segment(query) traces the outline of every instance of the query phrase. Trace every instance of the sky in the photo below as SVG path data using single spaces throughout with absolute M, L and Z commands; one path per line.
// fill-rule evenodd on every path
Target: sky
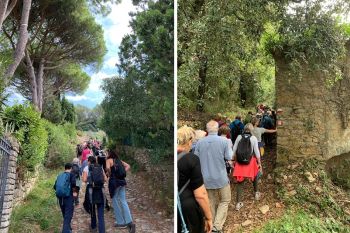
M 132 5 L 131 0 L 122 0 L 121 4 L 113 5 L 111 13 L 105 17 L 100 16 L 96 17 L 96 22 L 102 26 L 104 31 L 104 35 L 106 46 L 108 51 L 104 58 L 103 68 L 97 73 L 92 73 L 87 70 L 89 69 L 84 70 L 91 76 L 91 81 L 89 86 L 86 92 L 82 95 L 67 95 L 66 98 L 71 102 L 75 104 L 79 104 L 91 108 L 102 102 L 104 94 L 100 88 L 103 80 L 107 78 L 117 74 L 117 68 L 115 65 L 118 61 L 118 57 L 119 47 L 123 37 L 131 32 L 131 28 L 129 26 L 129 22 L 131 19 L 129 12 L 136 12 L 136 7 Z

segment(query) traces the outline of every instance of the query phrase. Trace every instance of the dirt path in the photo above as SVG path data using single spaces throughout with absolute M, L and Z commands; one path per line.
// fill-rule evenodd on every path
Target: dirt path
M 136 233 L 149 233 L 153 232 L 166 233 L 173 232 L 173 219 L 167 217 L 165 213 L 166 211 L 159 207 L 153 204 L 155 201 L 150 199 L 146 193 L 143 193 L 142 182 L 141 178 L 136 174 L 128 174 L 127 181 L 128 184 L 127 189 L 127 198 L 136 226 Z M 72 222 L 73 233 L 86 233 L 90 232 L 89 228 L 90 224 L 90 216 L 84 209 L 82 204 L 84 199 L 85 190 L 85 186 L 84 184 L 83 189 L 80 193 L 80 205 L 76 206 L 74 212 L 74 216 Z M 121 233 L 127 233 L 127 229 L 116 229 L 114 226 L 115 220 L 112 207 L 110 211 L 105 211 L 105 217 L 106 233 L 118 232 Z M 107 196 L 109 204 L 112 204 L 107 191 Z
M 160 205 L 158 200 L 152 199 L 151 191 L 147 185 L 147 183 L 144 178 L 145 174 L 141 172 L 133 174 L 128 172 L 126 180 L 127 180 L 126 195 L 129 206 L 136 228 L 136 233 L 149 233 L 153 232 L 162 233 L 169 233 L 174 231 L 173 221 L 173 217 L 167 216 L 165 208 Z M 83 209 L 83 204 L 86 187 L 84 183 L 79 195 L 80 203 L 81 204 L 75 207 L 72 223 L 73 233 L 87 233 L 91 231 L 89 229 L 90 225 L 90 215 Z M 119 233 L 128 233 L 128 229 L 117 229 L 114 227 L 115 219 L 111 200 L 109 195 L 108 188 L 106 188 L 106 195 L 111 208 L 108 212 L 105 208 L 104 216 L 106 229 L 106 233 L 118 232 Z M 78 138 L 81 143 L 89 139 L 84 135 Z
M 249 182 L 244 183 L 244 190 L 242 195 L 244 206 L 239 211 L 235 211 L 236 199 L 235 183 L 231 185 L 232 195 L 232 201 L 230 205 L 227 219 L 224 228 L 224 233 L 243 232 L 251 232 L 268 221 L 280 217 L 283 213 L 285 209 L 283 205 L 279 206 L 280 202 L 276 195 L 276 189 L 272 177 L 272 173 L 274 165 L 274 161 L 276 160 L 276 152 L 275 148 L 267 148 L 262 162 L 264 174 L 258 186 L 262 196 L 260 201 L 254 201 L 253 185 Z M 258 209 L 265 205 L 269 205 L 269 210 L 265 215 Z

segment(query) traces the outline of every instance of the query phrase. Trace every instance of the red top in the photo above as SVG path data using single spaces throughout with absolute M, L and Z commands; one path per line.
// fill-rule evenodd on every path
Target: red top
M 85 148 L 82 153 L 82 162 L 86 160 L 88 155 L 91 154 L 90 150 L 87 148 Z
M 236 162 L 234 167 L 233 176 L 238 182 L 242 182 L 246 178 L 250 179 L 253 182 L 258 173 L 259 169 L 257 163 L 256 157 L 254 155 L 251 159 L 250 163 L 247 165 L 243 165 Z

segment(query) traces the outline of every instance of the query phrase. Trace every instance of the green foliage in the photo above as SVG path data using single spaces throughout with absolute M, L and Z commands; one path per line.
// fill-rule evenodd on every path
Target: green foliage
M 76 117 L 75 108 L 73 104 L 68 101 L 64 96 L 61 100 L 57 99 L 57 97 L 53 96 L 55 97 L 49 98 L 47 99 L 44 104 L 43 108 L 42 117 L 46 119 L 53 123 L 58 124 L 64 123 L 67 122 L 74 123 L 76 119 Z
M 46 122 L 46 127 L 49 136 L 48 139 L 49 146 L 46 155 L 45 167 L 55 168 L 62 167 L 66 163 L 72 161 L 75 156 L 76 135 L 75 125 L 71 123 L 67 123 L 64 125 L 55 125 L 49 122 Z
M 89 6 L 93 13 L 94 12 L 96 14 L 102 14 L 103 16 L 107 16 L 111 11 L 111 4 L 116 4 L 121 2 L 121 0 L 88 0 Z
M 325 1 L 320 0 L 316 1 L 306 1 L 305 4 L 296 4 L 283 9 L 283 15 L 277 25 L 277 31 L 279 36 L 271 36 L 270 40 L 267 44 L 267 49 L 275 55 L 276 59 L 284 58 L 289 66 L 290 71 L 290 75 L 301 78 L 301 70 L 307 68 L 311 70 L 316 70 L 322 72 L 329 80 L 336 80 L 341 77 L 341 73 L 339 65 L 339 61 L 345 54 L 345 42 L 348 38 L 342 29 L 338 25 L 337 19 L 333 16 L 343 13 L 337 7 L 336 1 L 328 8 L 322 7 Z
M 174 106 L 173 99 L 173 85 L 174 81 L 173 70 L 173 15 L 174 11 L 173 1 L 165 0 L 167 1 L 148 1 L 144 11 L 136 13 L 130 24 L 133 32 L 123 38 L 119 53 L 120 61 L 120 75 L 104 81 L 103 89 L 107 95 L 102 103 L 104 114 L 100 124 L 101 128 L 106 132 L 110 140 L 125 144 L 150 148 L 154 150 L 157 158 L 162 159 L 171 155 L 173 146 L 173 110 Z
M 308 71 L 316 71 L 320 73 L 320 77 L 327 77 L 325 81 L 332 84 L 341 78 L 341 69 L 339 61 L 345 54 L 345 42 L 349 37 L 349 25 L 341 22 L 340 18 L 347 14 L 349 7 L 349 1 L 330 1 L 325 0 L 305 1 L 288 0 L 284 1 L 253 1 L 247 0 L 229 1 L 207 0 L 209 1 L 180 0 L 178 14 L 178 102 L 179 110 L 223 112 L 238 107 L 250 107 L 259 102 L 263 102 L 273 106 L 275 91 L 274 79 L 275 61 L 286 63 L 291 77 L 300 78 Z
M 269 19 L 272 11 L 269 7 L 269 1 L 194 1 L 179 1 L 178 66 L 178 105 L 180 110 L 194 110 L 219 112 L 228 111 L 232 108 L 239 107 L 248 107 L 255 106 L 259 101 L 274 105 L 274 64 L 271 56 L 267 55 L 259 42 L 263 31 L 264 25 Z
M 292 211 L 288 211 L 281 219 L 275 220 L 269 222 L 261 229 L 255 231 L 255 232 L 266 233 L 287 233 L 291 232 L 296 233 L 302 233 L 311 232 L 315 233 L 334 232 L 341 232 L 343 233 L 350 232 L 350 228 L 342 224 L 331 218 L 328 218 L 324 220 L 316 217 L 300 210 L 296 212 Z
M 98 124 L 103 114 L 103 110 L 102 110 L 101 106 L 97 105 L 94 109 L 90 109 L 86 107 L 81 105 L 77 105 L 75 108 L 76 115 L 77 129 L 79 130 L 86 131 L 90 131 L 97 132 L 98 130 Z
M 308 213 L 322 219 L 332 218 L 340 223 L 347 224 L 350 222 L 350 216 L 346 214 L 346 208 L 343 202 L 339 199 L 344 191 L 334 185 L 331 180 L 326 174 L 324 162 L 314 159 L 308 159 L 306 160 L 302 160 L 295 169 L 280 167 L 275 169 L 274 172 L 277 177 L 287 173 L 293 176 L 293 180 L 289 181 L 296 193 L 295 195 L 290 196 L 287 192 L 287 188 L 284 182 L 278 182 L 277 193 L 280 199 L 290 208 L 301 208 Z M 310 172 L 313 176 L 317 178 L 315 182 L 310 183 L 307 178 L 306 172 Z
M 64 96 L 61 101 L 62 112 L 64 116 L 63 120 L 66 122 L 73 123 L 75 122 L 76 118 L 75 109 L 74 104 L 70 103 Z
M 48 137 L 47 131 L 45 130 L 44 121 L 40 117 L 40 115 L 30 104 L 17 105 L 10 107 L 5 108 L 3 117 L 4 124 L 8 123 L 14 125 L 14 135 L 21 144 L 20 151 L 18 158 L 18 165 L 20 172 L 34 171 L 35 167 L 43 162 L 45 158 L 45 154 L 47 149 L 48 143 L 47 141 Z
M 58 124 L 59 124 L 62 122 L 64 115 L 63 115 L 61 102 L 55 97 L 53 98 L 47 99 L 44 104 L 43 108 L 42 117 L 46 119 L 53 123 Z
M 52 95 L 59 98 L 67 92 L 79 93 L 83 91 L 87 88 L 90 78 L 81 68 L 88 66 L 91 71 L 97 70 L 101 68 L 104 56 L 107 52 L 103 35 L 103 30 L 101 25 L 97 24 L 88 6 L 88 1 L 84 0 L 72 0 L 68 1 L 54 0 L 48 1 L 34 1 L 31 7 L 28 25 L 28 32 L 29 38 L 26 50 L 33 64 L 34 72 L 38 79 L 40 67 L 44 66 L 43 73 L 44 78 L 43 83 L 37 82 L 36 90 L 45 90 L 44 93 L 37 91 L 36 97 L 39 101 L 36 103 L 41 111 L 40 101 Z M 33 95 L 30 73 L 24 63 L 22 63 L 16 73 L 13 82 L 19 92 L 30 101 L 34 100 Z M 3 25 L 3 31 L 10 35 L 6 40 L 7 44 L 5 48 L 11 48 L 11 43 L 15 44 L 18 39 L 18 32 L 19 18 L 16 14 L 20 9 L 15 8 Z M 117 2 L 113 0 L 107 1 L 101 0 L 91 1 L 92 2 L 98 3 Z M 0 51 L 2 52 L 2 46 L 0 46 Z
M 24 201 L 24 203 L 15 207 L 11 215 L 10 227 L 9 232 L 14 233 L 18 232 L 20 228 L 22 232 L 31 233 L 53 232 L 57 233 L 61 232 L 62 220 L 62 216 L 53 188 L 54 183 L 59 172 L 60 171 L 53 171 L 43 170 L 38 174 L 41 174 L 38 181 L 36 186 L 34 188 L 29 194 Z
M 58 99 L 65 94 L 69 92 L 71 94 L 83 94 L 87 89 L 91 79 L 91 77 L 85 72 L 83 70 L 79 64 L 73 63 L 74 64 L 68 63 L 70 64 L 64 66 L 59 69 L 48 72 L 44 80 L 44 96 L 50 96 L 55 97 Z M 24 90 L 27 92 L 21 91 L 26 97 L 28 90 Z

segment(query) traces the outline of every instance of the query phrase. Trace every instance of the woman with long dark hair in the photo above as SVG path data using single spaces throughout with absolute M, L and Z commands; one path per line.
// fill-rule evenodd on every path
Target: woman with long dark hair
M 108 184 L 110 196 L 111 196 L 113 205 L 116 222 L 115 226 L 118 228 L 129 228 L 129 233 L 135 233 L 135 225 L 133 222 L 131 214 L 126 198 L 126 181 L 125 179 L 126 175 L 126 171 L 130 170 L 130 165 L 120 159 L 116 152 L 113 150 L 108 150 L 108 157 L 106 163 L 107 176 L 109 177 L 109 184 Z

